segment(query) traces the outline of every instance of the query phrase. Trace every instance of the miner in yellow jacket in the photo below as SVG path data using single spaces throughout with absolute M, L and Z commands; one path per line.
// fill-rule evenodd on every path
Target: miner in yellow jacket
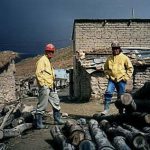
M 108 57 L 105 64 L 104 65 L 104 72 L 108 80 L 108 83 L 107 88 L 104 95 L 104 110 L 102 113 L 102 114 L 106 114 L 108 113 L 111 100 L 113 93 L 115 90 L 116 88 L 118 98 L 125 92 L 125 88 L 127 80 L 131 78 L 133 73 L 133 66 L 130 60 L 127 56 L 122 53 L 122 50 L 118 41 L 113 41 L 111 45 L 112 49 L 112 56 Z
M 44 55 L 37 61 L 36 68 L 36 77 L 39 88 L 39 94 L 37 106 L 36 113 L 35 118 L 36 116 L 36 127 L 40 129 L 45 127 L 44 126 L 42 121 L 43 113 L 44 113 L 47 106 L 48 102 L 50 103 L 53 109 L 53 114 L 54 120 L 56 124 L 62 124 L 64 123 L 62 119 L 61 120 L 60 107 L 60 100 L 57 93 L 54 82 L 55 80 L 55 75 L 54 70 L 50 62 L 50 60 L 54 55 L 55 50 L 55 46 L 52 44 L 47 44 L 45 48 L 45 55 Z

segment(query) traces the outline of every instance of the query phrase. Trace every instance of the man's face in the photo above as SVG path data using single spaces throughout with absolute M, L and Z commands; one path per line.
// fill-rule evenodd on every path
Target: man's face
M 54 51 L 45 51 L 46 54 L 49 59 L 53 58 L 54 56 Z
M 114 56 L 120 54 L 120 48 L 118 47 L 112 47 L 112 52 Z

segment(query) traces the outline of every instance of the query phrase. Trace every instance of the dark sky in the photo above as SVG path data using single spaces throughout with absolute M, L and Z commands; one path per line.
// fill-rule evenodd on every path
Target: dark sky
M 110 18 L 115 19 L 131 18 L 132 14 L 132 8 L 134 8 L 134 13 L 136 18 L 143 18 L 150 19 L 150 0 L 0 0 L 0 50 L 11 50 L 24 53 L 32 53 L 41 54 L 46 43 L 51 42 L 55 44 L 57 48 L 65 47 L 72 44 L 71 38 L 72 34 L 73 26 L 74 19 L 106 19 Z

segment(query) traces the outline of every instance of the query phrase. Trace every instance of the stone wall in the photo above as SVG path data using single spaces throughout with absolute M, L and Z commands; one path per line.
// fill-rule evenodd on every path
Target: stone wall
M 136 89 L 140 88 L 144 85 L 145 81 L 150 81 L 150 66 L 143 66 L 139 67 L 135 67 L 135 69 L 134 73 L 135 71 L 133 83 L 134 87 L 134 89 Z
M 91 90 L 92 88 L 91 92 L 92 90 L 90 100 L 100 100 L 103 96 L 104 92 L 106 88 L 106 86 L 108 82 L 108 80 L 104 77 L 104 73 L 102 72 L 96 72 L 92 74 L 91 75 Z
M 127 20 L 129 19 L 121 20 L 122 19 L 115 20 L 111 19 L 113 20 L 75 20 L 74 24 L 73 37 L 74 60 L 74 68 L 73 77 L 74 81 L 73 86 L 74 92 L 74 96 L 78 98 L 78 97 L 83 98 L 87 98 L 86 93 L 89 97 L 89 91 L 90 93 L 90 99 L 99 99 L 104 92 L 106 88 L 107 81 L 105 77 L 102 76 L 104 75 L 99 75 L 98 73 L 94 73 L 90 75 L 87 73 L 83 73 L 82 68 L 78 62 L 78 61 L 77 57 L 78 53 L 95 51 L 98 50 L 110 48 L 110 45 L 113 40 L 117 40 L 119 41 L 121 46 L 124 47 L 150 47 L 150 19 L 141 19 Z M 149 72 L 149 68 L 145 68 L 144 72 L 143 72 L 140 67 L 137 71 L 136 69 L 135 77 L 131 81 L 128 86 L 131 90 L 134 84 L 134 88 L 138 88 L 142 86 L 147 80 L 149 80 L 150 73 Z M 84 86 L 82 89 L 82 85 Z
M 15 83 L 14 70 L 15 72 L 14 68 L 15 70 L 14 62 L 13 62 L 9 64 L 7 64 L 7 65 L 0 69 L 0 103 L 11 102 L 9 101 L 14 101 L 16 100 L 15 89 Z
M 90 80 L 91 76 L 86 72 L 85 68 L 82 67 L 79 61 L 78 63 L 77 61 L 76 66 L 76 77 L 74 74 L 73 78 L 74 76 L 73 81 L 73 95 L 74 93 L 73 97 L 77 98 L 78 100 L 82 100 L 80 99 L 84 100 L 89 99 L 91 95 L 91 85 Z M 76 85 L 74 88 L 74 84 Z

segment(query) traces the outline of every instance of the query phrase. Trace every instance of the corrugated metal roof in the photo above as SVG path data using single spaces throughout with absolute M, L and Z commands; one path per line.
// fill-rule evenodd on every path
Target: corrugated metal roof
M 135 59 L 145 61 L 145 63 L 149 63 L 150 61 L 150 48 L 143 47 L 139 48 L 141 47 L 124 47 L 122 48 L 123 52 L 124 53 L 128 55 L 129 54 L 130 54 L 132 58 L 132 55 Z
M 135 64 L 135 66 L 142 65 L 150 65 L 150 48 L 144 47 L 123 47 L 122 49 L 124 54 L 126 54 L 131 60 L 134 66 Z M 97 70 L 103 70 L 104 64 L 105 63 L 108 56 L 112 54 L 111 53 L 106 55 L 107 54 L 96 53 L 96 55 L 94 51 L 94 53 L 91 52 L 87 54 L 85 52 L 85 59 L 80 60 L 82 66 L 85 67 L 88 73 L 91 73 Z

